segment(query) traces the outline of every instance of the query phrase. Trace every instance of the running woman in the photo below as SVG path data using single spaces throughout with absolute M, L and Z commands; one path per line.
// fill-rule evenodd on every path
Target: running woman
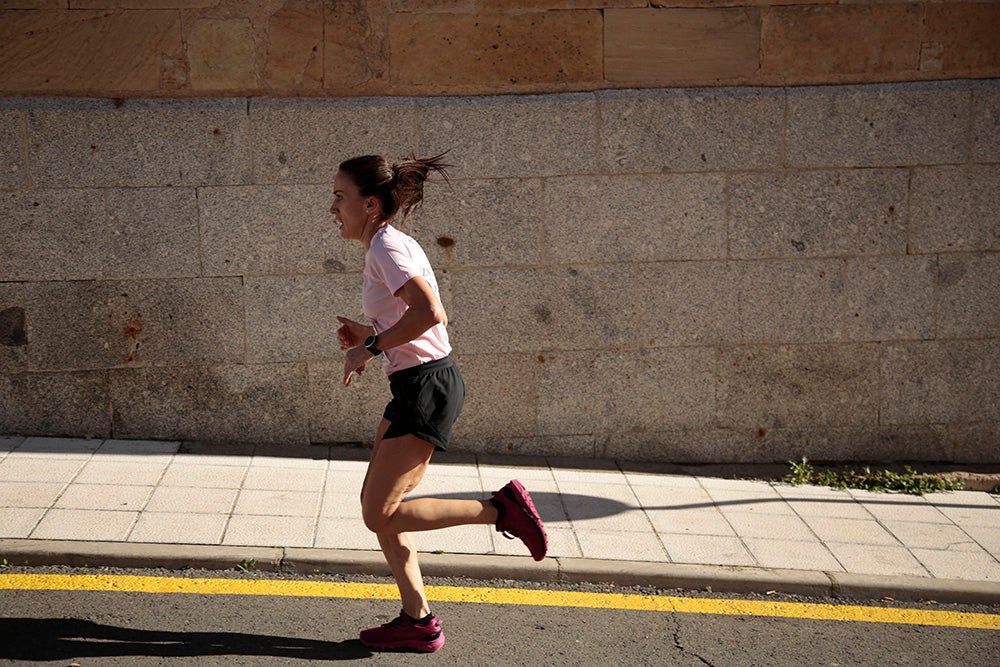
M 548 549 L 544 526 L 526 489 L 515 479 L 485 500 L 451 500 L 431 498 L 404 500 L 422 480 L 434 451 L 446 451 L 452 428 L 465 400 L 465 384 L 452 356 L 447 330 L 447 315 L 441 303 L 435 275 L 423 250 L 415 240 L 391 224 L 397 219 L 400 228 L 423 201 L 424 183 L 432 171 L 447 179 L 443 155 L 421 159 L 411 155 L 409 159 L 390 165 L 382 156 L 359 156 L 341 163 L 334 180 L 332 212 L 343 239 L 361 242 L 366 251 L 363 275 L 362 306 L 370 325 L 339 317 L 338 341 L 345 354 L 343 382 L 345 386 L 374 359 L 379 359 L 388 378 L 392 397 L 382 415 L 361 493 L 362 516 L 367 527 L 374 532 L 398 587 L 402 605 L 400 616 L 387 624 L 362 630 L 359 640 L 372 649 L 406 649 L 424 652 L 438 651 L 446 642 L 440 621 L 430 612 L 412 533 L 468 524 L 493 524 L 505 537 L 522 539 L 535 560 L 543 560 Z

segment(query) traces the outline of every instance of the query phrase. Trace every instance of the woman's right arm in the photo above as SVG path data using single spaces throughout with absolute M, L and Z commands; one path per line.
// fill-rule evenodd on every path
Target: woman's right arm
M 337 316 L 337 319 L 342 325 L 337 331 L 338 342 L 342 351 L 363 345 L 365 339 L 375 333 L 374 327 L 360 323 L 344 317 Z

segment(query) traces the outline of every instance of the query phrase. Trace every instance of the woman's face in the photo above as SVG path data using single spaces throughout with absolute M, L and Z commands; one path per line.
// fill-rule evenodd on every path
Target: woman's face
M 373 211 L 374 197 L 363 197 L 350 176 L 338 170 L 334 180 L 333 202 L 330 211 L 339 225 L 342 238 L 349 240 L 360 240 L 367 220 Z

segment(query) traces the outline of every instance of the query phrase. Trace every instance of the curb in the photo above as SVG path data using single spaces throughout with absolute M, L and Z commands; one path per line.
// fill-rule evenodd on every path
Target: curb
M 868 575 L 834 572 L 633 561 L 615 561 L 578 558 L 549 558 L 539 563 L 526 556 L 421 553 L 421 569 L 426 577 L 460 577 L 479 580 L 508 580 L 553 583 L 614 584 L 620 586 L 649 586 L 666 589 L 710 590 L 716 593 L 780 593 L 813 597 L 880 600 L 887 597 L 903 601 L 929 601 L 965 604 L 1000 605 L 1000 582 L 969 581 L 907 576 Z M 54 566 L 224 570 L 247 564 L 262 572 L 342 574 L 390 576 L 389 570 L 380 552 L 328 549 L 98 542 L 0 539 L 0 557 L 13 566 Z

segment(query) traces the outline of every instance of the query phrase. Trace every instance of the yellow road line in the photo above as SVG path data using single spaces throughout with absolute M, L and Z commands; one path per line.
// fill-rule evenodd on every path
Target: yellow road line
M 954 627 L 1000 631 L 1000 614 L 969 613 L 914 609 L 730 599 L 532 590 L 524 589 L 432 586 L 427 588 L 428 599 L 435 602 L 477 603 L 629 610 L 717 615 L 733 615 Z M 117 592 L 344 598 L 349 599 L 397 599 L 398 593 L 394 585 L 288 580 L 260 580 L 100 575 L 0 574 L 0 590 L 110 591 Z

